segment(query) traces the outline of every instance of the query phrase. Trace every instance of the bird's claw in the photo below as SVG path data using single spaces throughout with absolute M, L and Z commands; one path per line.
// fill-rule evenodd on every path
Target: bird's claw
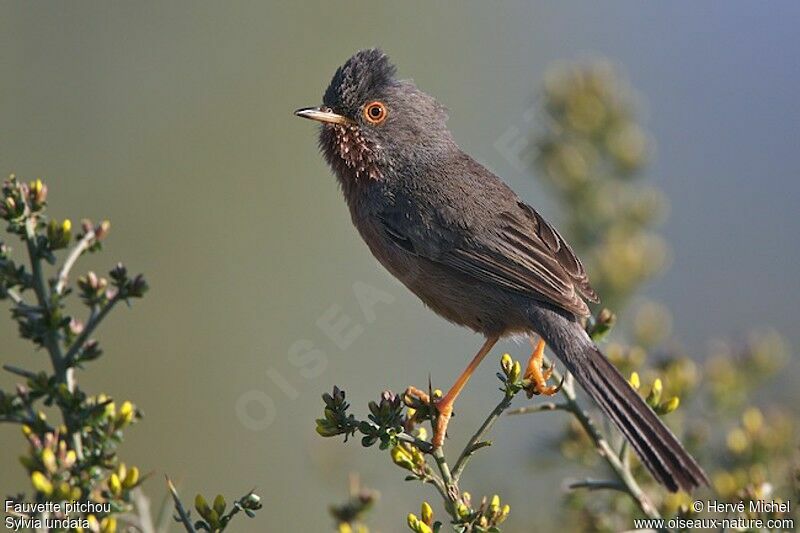
M 552 396 L 560 391 L 564 382 L 563 377 L 559 384 L 554 386 L 547 386 L 547 380 L 552 376 L 554 369 L 554 364 L 546 368 L 544 366 L 544 356 L 545 342 L 540 338 L 535 346 L 528 363 L 524 377 L 530 383 L 524 388 L 529 399 L 534 395 Z

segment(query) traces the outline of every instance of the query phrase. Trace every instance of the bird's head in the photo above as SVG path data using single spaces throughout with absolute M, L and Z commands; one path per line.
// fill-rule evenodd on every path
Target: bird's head
M 443 107 L 409 81 L 395 79 L 396 68 L 380 49 L 360 50 L 338 68 L 324 94 L 322 106 L 298 109 L 295 115 L 321 122 L 320 146 L 329 163 L 343 182 L 353 182 L 385 179 L 391 175 L 394 169 L 412 162 L 420 162 L 435 156 L 438 151 L 450 149 L 453 143 L 445 124 L 447 116 Z

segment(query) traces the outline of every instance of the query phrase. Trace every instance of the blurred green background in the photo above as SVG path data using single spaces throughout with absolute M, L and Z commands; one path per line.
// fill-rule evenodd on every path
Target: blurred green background
M 381 45 L 398 65 L 401 76 L 411 78 L 450 108 L 450 127 L 463 148 L 506 179 L 526 199 L 557 223 L 559 214 L 529 170 L 507 156 L 506 142 L 531 128 L 529 114 L 546 68 L 556 61 L 603 55 L 620 64 L 646 103 L 646 126 L 659 148 L 648 173 L 670 200 L 672 211 L 663 232 L 672 249 L 672 266 L 647 292 L 675 312 L 673 328 L 694 355 L 701 358 L 710 337 L 733 336 L 753 326 L 771 325 L 797 347 L 800 181 L 797 4 L 774 2 L 769 9 L 741 2 L 721 4 L 554 3 L 329 3 L 38 3 L 0 3 L 0 172 L 48 180 L 53 217 L 111 218 L 113 227 L 104 255 L 88 258 L 80 267 L 107 270 L 117 258 L 147 275 L 153 291 L 131 311 L 115 312 L 100 332 L 107 354 L 79 379 L 86 389 L 134 401 L 145 413 L 144 421 L 128 432 L 122 456 L 156 475 L 144 486 L 156 503 L 164 493 L 160 474 L 170 473 L 187 495 L 204 490 L 236 495 L 256 486 L 267 511 L 234 529 L 322 531 L 331 526 L 327 504 L 345 499 L 347 473 L 358 469 L 365 484 L 382 492 L 373 524 L 380 531 L 400 531 L 406 514 L 419 506 L 419 488 L 397 482 L 401 475 L 382 455 L 316 437 L 313 420 L 321 410 L 320 393 L 341 384 L 359 409 L 380 390 L 426 384 L 429 372 L 436 385 L 447 387 L 475 351 L 481 339 L 437 319 L 376 264 L 352 227 L 335 182 L 316 150 L 316 127 L 291 115 L 295 108 L 317 104 L 333 72 L 355 49 Z M 554 459 L 551 467 L 533 472 L 530 459 L 563 425 L 563 419 L 544 417 L 501 421 L 493 450 L 476 457 L 464 485 L 502 494 L 513 508 L 513 524 L 554 523 L 564 475 L 579 475 L 581 467 Z M 452 438 L 460 443 L 497 397 L 494 363 L 486 363 L 460 401 Z M 29 484 L 15 458 L 22 446 L 17 427 L 1 426 L 0 493 L 11 493 Z M 18 340 L 10 320 L 0 320 L 1 361 L 44 369 L 46 358 Z M 360 333 L 343 349 L 317 325 L 327 313 L 350 320 Z M 796 360 L 772 385 L 773 401 L 798 405 L 798 364 Z M 390 295 L 391 303 L 376 305 L 374 318 L 361 313 L 353 284 L 366 284 Z M 291 350 L 312 346 L 323 353 L 322 365 L 297 365 Z M 527 346 L 508 343 L 502 347 L 521 358 Z M 14 379 L 4 374 L 0 386 L 10 386 Z

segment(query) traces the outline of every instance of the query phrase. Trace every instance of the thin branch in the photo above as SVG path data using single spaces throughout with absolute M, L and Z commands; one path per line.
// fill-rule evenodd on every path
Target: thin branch
M 452 471 L 453 481 L 457 483 L 468 461 L 477 450 L 490 444 L 482 440 L 484 436 L 492 427 L 502 414 L 511 404 L 513 397 L 513 393 L 506 392 L 503 398 L 491 412 L 468 442 L 462 451 L 455 464 Z
M 98 311 L 93 311 L 90 316 L 83 330 L 75 340 L 64 357 L 67 366 L 70 367 L 73 365 L 79 351 L 88 340 L 94 331 L 100 323 L 120 300 L 118 294 L 113 297 Z
M 70 251 L 63 265 L 59 271 L 57 277 L 57 281 L 54 288 L 54 292 L 59 295 L 62 293 L 68 280 L 69 273 L 77 260 L 92 244 L 96 236 L 94 230 L 90 229 L 86 233 L 76 244 Z
M 432 455 L 442 476 L 442 479 L 447 487 L 449 493 L 450 487 L 454 486 L 454 480 L 444 454 L 442 447 L 438 447 L 433 450 Z
M 178 514 L 179 520 L 181 522 L 188 533 L 197 533 L 192 523 L 188 513 L 184 508 L 176 489 L 173 483 L 169 477 L 165 476 L 168 488 L 172 496 L 175 508 Z
M 518 408 L 510 410 L 505 414 L 510 415 L 519 415 L 540 412 L 554 411 L 558 410 L 569 411 L 567 403 L 546 402 Z
M 586 480 L 577 481 L 569 484 L 568 489 L 579 489 L 584 488 L 591 491 L 594 490 L 601 490 L 605 489 L 610 490 L 614 490 L 627 493 L 627 487 L 618 481 L 612 480 L 602 480 L 584 479 Z
M 11 365 L 5 364 L 1 367 L 8 372 L 19 376 L 28 379 L 33 379 L 37 378 L 37 374 L 31 371 L 13 366 Z
M 0 415 L 0 423 L 11 423 L 24 424 L 31 425 L 35 421 L 28 419 L 8 414 Z
M 459 501 L 460 495 L 460 490 L 457 482 L 453 479 L 451 471 L 441 446 L 432 451 L 432 456 L 441 475 L 441 483 L 437 487 L 442 496 L 445 509 L 452 517 L 454 520 L 458 520 L 457 506 L 454 504 Z M 430 421 L 433 425 L 433 420 Z
M 25 239 L 30 262 L 33 281 L 33 287 L 40 305 L 44 309 L 49 312 L 49 299 L 45 285 L 43 272 L 41 266 L 41 260 L 36 239 L 35 217 L 32 215 L 27 218 L 25 225 Z

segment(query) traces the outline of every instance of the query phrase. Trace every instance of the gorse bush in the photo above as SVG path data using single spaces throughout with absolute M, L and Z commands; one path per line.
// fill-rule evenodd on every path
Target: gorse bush
M 132 401 L 115 401 L 109 394 L 89 394 L 78 385 L 77 372 L 105 354 L 95 335 L 104 318 L 122 302 L 129 304 L 145 295 L 149 286 L 141 274 L 133 275 L 119 262 L 104 276 L 91 271 L 79 276 L 73 286 L 72 273 L 82 254 L 99 252 L 111 226 L 107 220 L 97 224 L 85 219 L 77 228 L 68 220 L 47 219 L 48 188 L 40 179 L 25 184 L 12 175 L 2 186 L 0 217 L 6 224 L 7 233 L 22 244 L 24 259 L 15 258 L 10 244 L 0 237 L 0 300 L 7 302 L 21 337 L 32 342 L 39 356 L 43 352 L 49 359 L 50 371 L 35 372 L 5 364 L 2 368 L 21 379 L 13 392 L 0 390 L 0 422 L 20 425 L 28 450 L 20 459 L 30 478 L 33 493 L 8 496 L 9 526 L 22 529 L 112 532 L 119 530 L 152 531 L 167 529 L 163 520 L 153 525 L 146 500 L 139 489 L 146 478 L 138 467 L 124 463 L 117 452 L 126 430 L 143 416 Z M 200 519 L 192 520 L 170 482 L 178 519 L 188 530 L 222 531 L 240 510 L 251 516 L 261 506 L 258 497 L 250 492 L 229 507 L 219 494 L 210 507 L 199 494 L 195 503 Z M 87 311 L 83 319 L 67 312 L 67 300 L 76 294 Z M 45 412 L 54 407 L 60 419 L 52 421 Z

